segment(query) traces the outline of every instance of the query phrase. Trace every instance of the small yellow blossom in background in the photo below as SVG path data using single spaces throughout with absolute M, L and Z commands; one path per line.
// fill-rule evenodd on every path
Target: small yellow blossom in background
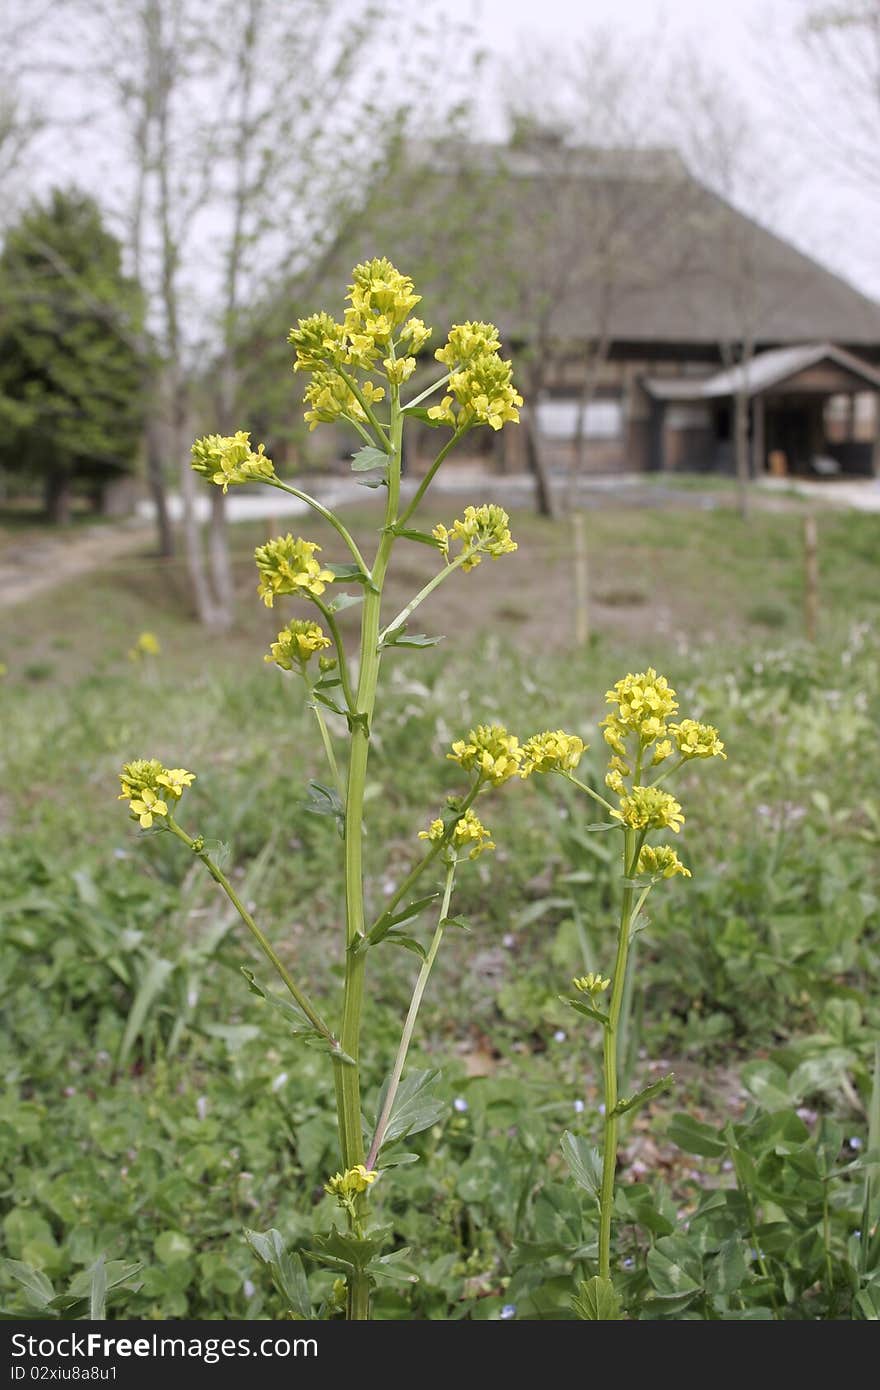
M 8 673 L 8 667 L 4 662 L 0 662 L 0 679 L 3 679 Z
M 670 725 L 668 731 L 672 734 L 681 755 L 685 760 L 718 756 L 725 760 L 727 756 L 724 752 L 724 743 L 720 740 L 717 729 L 713 726 L 690 719 L 684 719 L 679 723 Z
M 138 662 L 147 657 L 151 657 L 160 655 L 161 647 L 158 639 L 152 632 L 146 631 L 140 634 L 135 644 L 128 652 L 129 659 L 134 662 Z
M 672 754 L 673 748 L 671 741 L 667 738 L 660 741 L 656 744 L 651 761 L 651 766 L 656 766 L 666 759 Z
M 319 545 L 294 537 L 289 533 L 284 537 L 276 538 L 255 549 L 255 558 L 260 577 L 258 592 L 267 607 L 272 607 L 276 595 L 291 594 L 319 596 L 334 577 L 331 571 L 323 568 L 314 557 L 322 549 Z
M 331 641 L 319 624 L 306 620 L 295 619 L 279 632 L 276 640 L 270 644 L 270 652 L 263 658 L 267 662 L 273 662 L 282 669 L 290 672 L 295 665 L 303 669 L 314 653 L 331 646 Z
M 616 752 L 622 754 L 624 750 L 618 746 L 629 729 L 636 732 L 644 745 L 666 735 L 666 718 L 677 711 L 678 705 L 675 699 L 675 691 L 669 686 L 665 677 L 658 675 L 654 668 L 648 668 L 644 673 L 629 674 L 606 693 L 606 701 L 617 705 L 617 710 L 602 721 L 606 729 L 606 740 Z
M 495 845 L 491 838 L 491 833 L 482 823 L 473 811 L 469 809 L 456 823 L 451 838 L 451 844 L 456 850 L 469 848 L 468 858 L 472 860 L 477 858 L 482 851 L 495 849 Z M 419 832 L 419 838 L 435 842 L 443 839 L 446 828 L 442 819 L 437 818 L 432 821 L 428 830 Z
M 502 726 L 479 726 L 469 732 L 466 740 L 456 741 L 447 757 L 459 763 L 465 771 L 476 770 L 488 781 L 495 785 L 500 785 L 518 773 L 523 754 L 517 737 L 511 734 Z
M 343 417 L 364 423 L 368 417 L 361 403 L 343 377 L 336 372 L 322 369 L 315 371 L 311 382 L 304 392 L 306 402 L 312 408 L 306 411 L 304 417 L 312 431 L 321 423 L 332 423 Z M 361 384 L 359 389 L 364 400 L 370 405 L 383 400 L 385 393 L 384 387 L 376 387 L 370 380 Z
M 158 785 L 165 789 L 165 794 L 175 800 L 179 800 L 184 790 L 190 786 L 195 779 L 196 775 L 182 768 L 166 769 L 158 775 L 157 781 Z
M 198 439 L 192 445 L 191 454 L 193 470 L 219 485 L 225 494 L 230 485 L 275 477 L 274 463 L 265 455 L 262 443 L 255 452 L 250 445 L 250 432 L 238 431 L 232 436 L 208 435 Z
M 635 786 L 629 794 L 621 797 L 620 809 L 612 812 L 613 816 L 631 828 L 640 830 L 669 828 L 677 833 L 684 822 L 681 806 L 671 794 L 655 787 Z
M 611 982 L 609 978 L 604 978 L 598 974 L 591 972 L 583 976 L 574 978 L 572 983 L 580 992 L 588 994 L 592 997 L 603 992 L 609 988 Z
M 488 554 L 494 559 L 516 551 L 518 547 L 512 539 L 509 527 L 509 516 L 502 507 L 492 504 L 485 504 L 478 507 L 468 506 L 462 518 L 458 519 L 448 528 L 441 524 L 434 527 L 432 533 L 448 563 L 450 556 L 450 546 L 455 541 L 461 542 L 463 559 L 462 568 L 466 573 L 481 563 L 482 554 Z
M 679 874 L 691 878 L 691 872 L 680 860 L 675 849 L 669 846 L 662 846 L 654 847 L 645 845 L 640 851 L 637 868 L 638 873 L 667 879 Z
M 364 1164 L 359 1164 L 343 1173 L 338 1173 L 331 1177 L 325 1185 L 325 1190 L 329 1195 L 337 1197 L 341 1204 L 346 1205 L 357 1195 L 366 1191 L 369 1186 L 377 1179 L 378 1173 L 373 1170 L 367 1170 Z
M 139 821 L 140 826 L 146 829 L 152 826 L 154 816 L 166 816 L 168 807 L 164 800 L 160 799 L 155 792 L 148 788 L 144 788 L 139 797 L 130 800 L 130 811 Z
M 572 771 L 576 768 L 587 746 L 579 736 L 568 734 L 561 730 L 532 735 L 523 746 L 523 760 L 520 770 L 520 776 L 526 778 L 534 772 L 540 773 Z

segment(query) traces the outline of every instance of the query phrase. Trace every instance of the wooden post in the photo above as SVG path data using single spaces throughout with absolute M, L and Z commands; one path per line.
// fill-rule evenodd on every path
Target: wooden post
M 585 646 L 589 642 L 590 634 L 588 576 L 588 560 L 584 516 L 581 511 L 575 510 L 572 514 L 572 525 L 574 548 L 575 635 L 575 643 L 578 648 Z
M 818 537 L 817 519 L 813 514 L 804 518 L 805 589 L 805 623 L 807 640 L 814 643 L 817 639 L 819 604 Z
M 765 428 L 765 404 L 763 396 L 755 396 L 753 402 L 752 471 L 753 477 L 758 478 L 763 477 L 766 469 Z

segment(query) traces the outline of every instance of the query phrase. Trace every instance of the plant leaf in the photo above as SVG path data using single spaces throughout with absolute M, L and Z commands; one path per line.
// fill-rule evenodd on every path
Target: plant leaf
M 655 1096 L 671 1088 L 674 1083 L 675 1077 L 674 1073 L 669 1073 L 645 1087 L 630 1097 L 620 1099 L 612 1111 L 612 1115 L 619 1115 L 639 1109 Z
M 383 1141 L 383 1148 L 397 1140 L 423 1131 L 431 1127 L 443 1117 L 446 1111 L 446 1104 L 431 1093 L 442 1075 L 438 1069 L 427 1069 L 410 1073 L 401 1083 L 394 1101 Z M 376 1110 L 377 1118 L 381 1112 L 389 1084 L 386 1079 L 379 1094 Z
M 0 1262 L 0 1268 L 19 1284 L 30 1306 L 36 1309 L 46 1308 L 55 1296 L 55 1290 L 45 1274 L 23 1262 L 4 1257 Z
M 603 1025 L 607 1025 L 608 1021 L 608 1015 L 584 1003 L 583 1001 L 565 996 L 558 996 L 562 1002 L 566 1003 L 575 1011 Z
M 621 1301 L 610 1279 L 595 1276 L 579 1285 L 579 1295 L 572 1299 L 572 1306 L 579 1317 L 584 1320 L 621 1320 Z
M 681 1113 L 673 1116 L 668 1128 L 668 1135 L 684 1152 L 706 1156 L 719 1156 L 725 1153 L 728 1147 L 726 1141 L 710 1126 L 696 1121 L 689 1114 Z
M 263 1233 L 245 1229 L 244 1234 L 249 1245 L 259 1259 L 269 1266 L 275 1286 L 288 1302 L 291 1311 L 297 1320 L 310 1320 L 313 1316 L 312 1304 L 306 1274 L 300 1257 L 296 1252 L 291 1253 L 286 1250 L 284 1239 L 277 1229 L 271 1228 Z
M 586 1138 L 566 1131 L 561 1141 L 561 1149 L 568 1168 L 578 1185 L 591 1193 L 598 1200 L 600 1194 L 602 1181 L 602 1158 L 598 1148 L 590 1144 Z
M 364 472 L 387 467 L 389 456 L 386 452 L 373 446 L 368 445 L 362 448 L 352 456 L 351 467 L 354 472 Z

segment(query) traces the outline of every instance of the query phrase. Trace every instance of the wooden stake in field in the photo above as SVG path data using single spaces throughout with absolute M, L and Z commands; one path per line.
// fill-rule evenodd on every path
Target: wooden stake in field
M 804 517 L 805 600 L 805 624 L 807 640 L 813 643 L 817 640 L 819 605 L 818 531 L 817 521 L 814 515 Z
M 575 627 L 575 643 L 577 647 L 586 646 L 590 637 L 590 625 L 588 579 L 588 562 L 585 521 L 582 511 L 575 510 L 572 515 L 574 559 Z

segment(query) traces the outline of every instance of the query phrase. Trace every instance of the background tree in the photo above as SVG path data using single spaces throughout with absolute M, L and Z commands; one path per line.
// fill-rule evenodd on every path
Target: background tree
M 32 207 L 7 235 L 0 262 L 0 467 L 44 483 L 47 513 L 53 522 L 68 522 L 74 486 L 84 486 L 92 492 L 134 467 L 143 417 L 144 359 L 140 352 L 143 303 L 137 284 L 122 272 L 121 245 L 104 226 L 97 204 L 83 193 L 55 191 L 45 205 Z

